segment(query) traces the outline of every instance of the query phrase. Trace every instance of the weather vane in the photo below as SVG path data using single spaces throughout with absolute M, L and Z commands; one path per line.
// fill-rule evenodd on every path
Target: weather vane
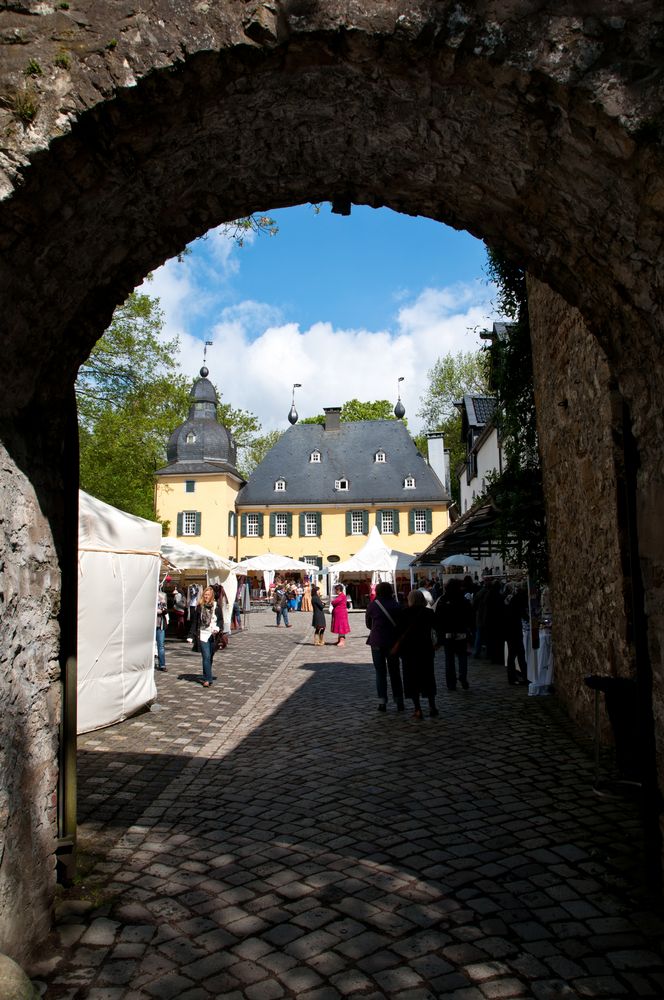
M 207 347 L 209 346 L 213 346 L 213 341 L 207 340 L 204 343 L 204 356 L 203 361 L 204 365 L 206 365 L 206 361 Z
M 398 399 L 394 409 L 394 414 L 397 419 L 402 419 L 405 415 L 405 408 L 401 402 L 400 391 L 400 383 L 404 381 L 404 377 L 399 377 L 397 381 Z
M 295 396 L 295 389 L 303 386 L 299 383 L 294 383 L 292 390 L 292 402 L 291 409 L 288 415 L 288 420 L 291 425 L 293 425 L 297 422 L 298 418 L 298 414 L 295 408 L 294 398 Z

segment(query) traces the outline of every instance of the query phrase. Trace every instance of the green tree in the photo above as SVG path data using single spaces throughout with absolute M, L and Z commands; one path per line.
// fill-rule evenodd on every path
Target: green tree
M 427 431 L 439 431 L 445 435 L 445 445 L 450 454 L 450 472 L 452 497 L 458 502 L 460 489 L 457 472 L 466 459 L 466 445 L 461 439 L 461 414 L 454 404 L 460 400 L 464 394 L 490 395 L 489 380 L 489 358 L 486 349 L 473 352 L 449 353 L 439 358 L 428 373 L 429 386 L 422 400 L 418 416 L 423 419 Z M 420 435 L 415 440 L 422 454 L 426 454 L 426 435 Z
M 503 473 L 491 478 L 488 492 L 498 513 L 496 540 L 507 563 L 525 568 L 533 579 L 543 581 L 547 578 L 548 556 L 544 499 L 536 423 L 531 347 L 525 270 L 489 249 L 487 273 L 498 289 L 498 304 L 501 312 L 513 321 L 506 325 L 506 337 L 494 338 L 489 349 L 492 387 L 498 401 L 496 421 L 503 441 L 504 463 Z
M 354 398 L 344 403 L 341 409 L 340 420 L 346 422 L 351 422 L 363 420 L 396 419 L 393 412 L 394 405 L 389 400 L 361 401 Z M 313 423 L 324 424 L 325 414 L 319 414 L 308 418 L 304 418 L 299 422 L 309 424 Z
M 81 487 L 97 497 L 131 513 L 154 520 L 154 472 L 166 464 L 166 444 L 173 429 L 187 417 L 190 404 L 190 383 L 178 370 L 174 359 L 178 350 L 178 340 L 160 341 L 164 317 L 158 301 L 144 294 L 133 293 L 115 313 L 109 328 L 93 349 L 89 359 L 80 369 L 77 381 L 79 420 Z M 222 401 L 218 408 L 218 418 L 235 438 L 240 451 L 251 447 L 262 426 L 253 413 Z
M 238 461 L 239 470 L 245 479 L 248 479 L 250 475 L 257 466 L 265 457 L 269 451 L 278 441 L 284 432 L 277 430 L 272 430 L 263 435 L 259 435 L 252 438 L 243 450 L 241 457 Z

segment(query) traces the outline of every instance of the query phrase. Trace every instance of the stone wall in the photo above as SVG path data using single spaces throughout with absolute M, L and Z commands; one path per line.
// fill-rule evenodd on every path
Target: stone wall
M 629 645 L 622 549 L 624 541 L 618 515 L 618 477 L 622 460 L 620 445 L 622 419 L 607 360 L 579 313 L 542 283 L 529 279 L 529 309 L 532 338 L 535 393 L 548 526 L 551 592 L 555 610 L 553 631 L 557 693 L 575 720 L 592 732 L 594 713 L 594 693 L 582 682 L 587 675 L 633 676 L 633 651 Z
M 55 882 L 57 755 L 60 708 L 59 630 L 58 623 L 60 573 L 49 526 L 31 482 L 4 448 L 0 447 L 0 564 L 2 568 L 0 674 L 0 770 L 0 950 L 23 963 L 36 943 L 48 934 Z
M 664 537 L 661 514 L 664 491 L 663 335 L 664 181 L 661 0 L 620 0 L 586 6 L 526 4 L 521 0 L 472 1 L 310 0 L 216 4 L 161 0 L 104 4 L 89 0 L 64 5 L 34 0 L 14 0 L 0 9 L 0 313 L 3 319 L 3 392 L 0 396 L 0 428 L 7 456 L 0 467 L 0 592 L 4 593 L 1 695 L 10 707 L 3 718 L 4 848 L 0 863 L 0 906 L 5 910 L 11 894 L 20 901 L 19 922 L 1 929 L 26 952 L 39 941 L 49 913 L 56 831 L 53 804 L 58 714 L 56 642 L 60 579 L 64 576 L 60 665 L 70 650 L 76 576 L 65 565 L 75 549 L 75 467 L 61 457 L 74 374 L 120 302 L 154 268 L 211 227 L 242 215 L 305 202 L 337 199 L 431 217 L 484 237 L 575 306 L 604 351 L 629 412 L 640 455 L 638 517 L 657 731 L 664 730 Z M 620 618 L 597 654 L 598 667 L 614 651 L 620 668 Z M 619 609 L 619 589 L 607 582 L 604 596 Z M 593 470 L 579 455 L 579 470 L 592 486 Z

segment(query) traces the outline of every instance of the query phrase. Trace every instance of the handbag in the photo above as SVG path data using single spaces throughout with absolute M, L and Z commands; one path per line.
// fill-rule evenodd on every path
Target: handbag
M 220 631 L 214 634 L 214 642 L 215 650 L 224 649 L 228 646 L 228 638 L 227 634 L 222 631 Z

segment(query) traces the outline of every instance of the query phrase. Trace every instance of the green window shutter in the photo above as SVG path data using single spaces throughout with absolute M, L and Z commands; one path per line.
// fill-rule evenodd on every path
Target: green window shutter
M 425 512 L 426 516 L 426 530 L 428 534 L 432 533 L 432 510 L 427 508 Z
M 363 534 L 367 535 L 369 531 L 369 516 L 368 511 L 362 511 Z
M 292 526 L 292 513 L 287 513 L 287 533 L 288 537 L 291 537 L 293 533 Z
M 201 513 L 196 511 L 195 522 L 195 534 L 200 537 L 201 531 Z
M 243 513 L 240 520 L 241 522 L 241 537 L 247 537 L 247 514 Z
M 269 533 L 270 537 L 274 537 L 276 533 L 276 514 L 272 512 L 269 515 Z
M 323 561 L 322 557 L 316 557 L 317 566 L 319 570 L 322 570 L 323 566 Z
M 350 511 L 346 511 L 345 520 L 346 518 L 346 535 L 352 535 L 352 517 Z
M 179 512 L 177 515 L 177 536 L 182 536 L 183 530 L 183 513 Z
M 305 534 L 305 514 L 300 512 L 299 517 L 299 536 L 304 538 Z
M 394 509 L 392 513 L 393 515 L 393 532 L 395 535 L 399 535 L 399 526 L 400 528 L 399 519 L 399 511 Z
M 316 522 L 317 536 L 320 537 L 322 533 L 322 516 L 320 512 L 316 512 Z
M 415 531 L 415 517 L 414 510 L 409 510 L 408 515 L 408 530 L 409 534 L 413 534 Z
M 258 536 L 263 538 L 264 532 L 264 517 L 263 513 L 258 513 Z
M 376 526 L 381 535 L 383 531 L 382 520 L 382 511 L 376 511 Z

